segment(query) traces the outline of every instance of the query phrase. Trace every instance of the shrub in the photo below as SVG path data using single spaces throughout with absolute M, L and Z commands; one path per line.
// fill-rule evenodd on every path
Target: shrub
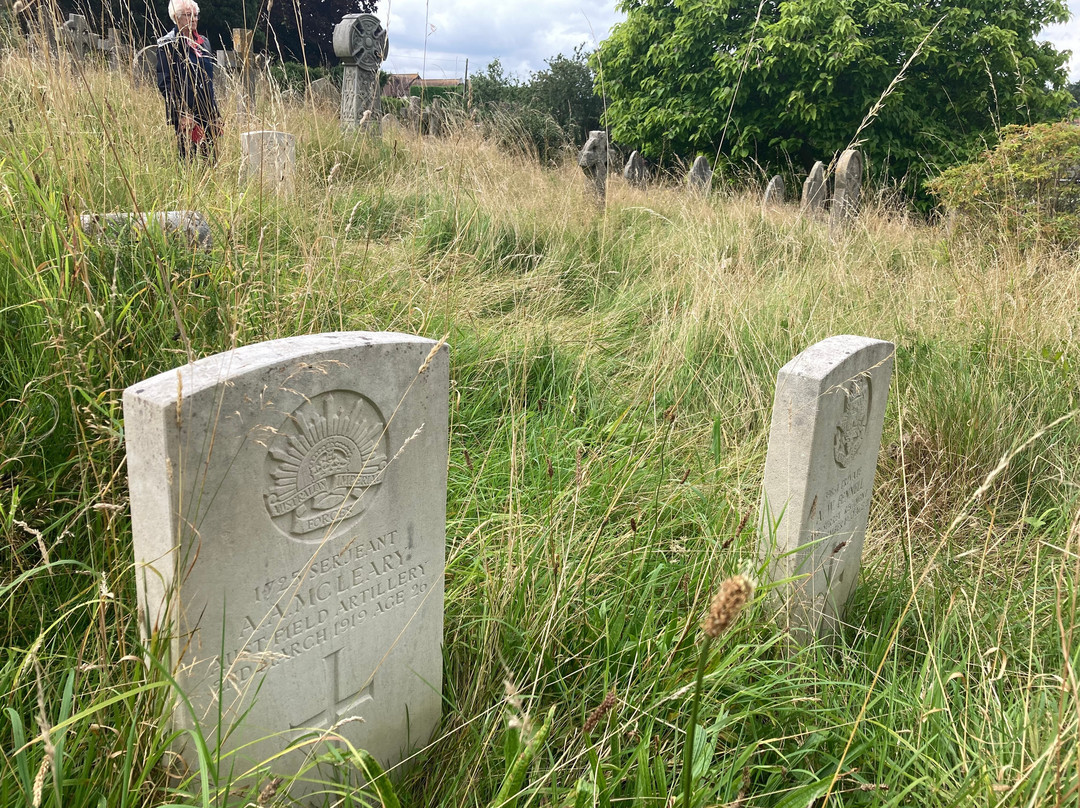
M 964 226 L 978 229 L 988 225 L 998 228 L 1006 238 L 1015 239 L 1024 247 L 1041 240 L 1066 247 L 1075 246 L 1080 240 L 1080 123 L 1062 121 L 1057 123 L 1004 127 L 997 145 L 970 163 L 948 169 L 928 183 L 928 187 L 948 211 L 956 213 Z

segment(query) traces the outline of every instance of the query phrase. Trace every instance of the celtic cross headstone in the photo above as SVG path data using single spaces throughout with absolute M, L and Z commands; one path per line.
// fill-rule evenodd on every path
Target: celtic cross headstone
M 382 111 L 378 103 L 379 91 L 379 68 L 388 53 L 388 35 L 378 17 L 372 14 L 348 14 L 334 28 L 333 41 L 334 51 L 344 65 L 341 100 L 341 126 L 348 128 L 359 127 L 364 111 L 371 110 L 373 115 Z
M 835 336 L 815 344 L 795 357 L 778 372 L 764 476 L 761 521 L 762 552 L 771 560 L 773 579 L 784 582 L 779 591 L 782 602 L 781 616 L 796 643 L 835 631 L 857 582 L 893 363 L 894 345 L 889 342 L 857 336 Z
M 257 344 L 209 357 L 133 385 L 124 392 L 124 412 L 140 626 L 149 630 L 192 708 L 174 711 L 174 730 L 199 728 L 208 745 L 228 757 L 230 771 L 293 776 L 337 738 L 369 751 L 387 767 L 428 739 L 440 717 L 448 406 L 448 350 L 431 340 L 403 334 L 348 332 L 296 337 Z M 303 779 L 279 791 L 279 799 L 308 799 L 320 786 Z M 178 750 L 195 771 L 199 757 L 190 745 Z M 313 770 L 304 778 L 327 780 L 333 772 Z

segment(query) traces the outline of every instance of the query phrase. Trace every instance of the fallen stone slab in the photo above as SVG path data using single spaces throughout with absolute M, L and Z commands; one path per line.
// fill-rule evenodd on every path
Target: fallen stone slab
M 142 213 L 94 213 L 80 215 L 80 228 L 88 235 L 99 238 L 114 237 L 123 232 L 142 231 L 152 226 L 159 228 L 166 234 L 178 234 L 185 237 L 190 246 L 211 250 L 213 242 L 209 224 L 201 212 L 184 210 Z

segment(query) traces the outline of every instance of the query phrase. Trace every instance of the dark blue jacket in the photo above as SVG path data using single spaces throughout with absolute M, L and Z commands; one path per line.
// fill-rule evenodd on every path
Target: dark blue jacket
M 201 35 L 193 47 L 191 39 L 179 35 L 178 29 L 174 27 L 169 33 L 157 40 L 157 82 L 159 90 L 165 98 L 166 112 L 172 126 L 178 126 L 181 112 L 191 114 L 195 121 L 204 128 L 219 123 L 220 116 L 214 92 L 214 63 L 208 40 Z

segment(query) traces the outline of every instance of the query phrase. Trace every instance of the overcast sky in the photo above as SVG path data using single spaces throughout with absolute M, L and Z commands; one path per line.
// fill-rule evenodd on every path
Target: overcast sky
M 607 36 L 610 29 L 623 16 L 615 10 L 615 0 L 385 0 L 380 3 L 379 14 L 385 22 L 389 14 L 390 54 L 383 67 L 387 72 L 418 73 L 429 78 L 460 78 L 464 76 L 467 59 L 470 74 L 484 70 L 493 59 L 499 58 L 508 73 L 526 79 L 530 72 L 543 69 L 547 59 L 560 53 L 570 56 L 575 47 L 583 43 L 590 49 Z M 1045 30 L 1043 36 L 1062 49 L 1071 49 L 1070 80 L 1080 80 L 1080 0 L 1068 0 L 1073 16 L 1072 22 Z

